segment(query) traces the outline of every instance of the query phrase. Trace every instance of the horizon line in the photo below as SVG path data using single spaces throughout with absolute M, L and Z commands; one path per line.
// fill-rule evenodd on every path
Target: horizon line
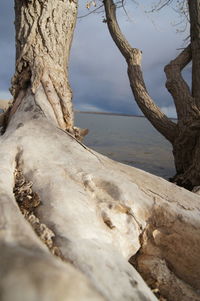
M 129 117 L 134 117 L 147 118 L 143 115 L 131 114 L 122 113 L 110 112 L 105 112 L 101 111 L 103 112 L 95 111 L 88 111 L 74 110 L 75 113 L 93 114 L 104 115 L 120 116 Z M 177 120 L 177 118 L 173 117 L 169 117 L 167 118 Z

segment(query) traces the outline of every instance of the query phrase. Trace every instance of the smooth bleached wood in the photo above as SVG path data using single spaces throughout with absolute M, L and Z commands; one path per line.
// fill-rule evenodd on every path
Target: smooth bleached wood
M 3 253 L 8 254 L 13 253 L 21 258 L 21 274 L 30 277 L 30 291 L 37 295 L 41 286 L 45 286 L 41 300 L 46 300 L 49 292 L 47 283 L 54 288 L 52 293 L 60 294 L 60 300 L 69 300 L 68 292 L 60 291 L 59 285 L 66 282 L 69 287 L 74 287 L 68 279 L 69 273 L 78 273 L 82 280 L 83 291 L 78 290 L 77 300 L 83 300 L 86 292 L 104 300 L 156 300 L 153 294 L 128 260 L 132 262 L 151 287 L 158 289 L 163 296 L 170 299 L 171 286 L 174 300 L 184 300 L 193 296 L 194 300 L 200 300 L 197 293 L 200 287 L 199 263 L 200 245 L 199 231 L 200 227 L 199 215 L 200 205 L 200 197 L 160 178 L 145 172 L 113 161 L 89 149 L 70 135 L 56 127 L 46 119 L 36 104 L 33 94 L 29 92 L 12 118 L 6 132 L 1 139 L 1 150 L 0 163 L 1 169 L 0 186 L 1 192 L 0 201 L 2 205 L 1 224 L 1 242 Z M 32 189 L 40 198 L 41 202 L 34 212 L 38 219 L 55 233 L 54 243 L 60 250 L 65 261 L 59 262 L 40 241 L 17 207 L 12 191 L 15 183 L 14 172 L 16 167 L 22 170 L 25 178 L 33 183 Z M 47 264 L 51 270 L 48 281 L 45 276 L 38 282 L 30 275 L 32 268 L 35 274 L 34 278 L 40 277 L 40 270 L 38 260 L 42 261 L 41 265 Z M 51 279 L 55 273 L 59 273 L 61 267 L 66 273 L 66 279 L 62 272 L 61 280 L 55 282 L 54 287 Z M 4 273 L 16 273 L 15 263 L 5 264 Z M 2 282 L 3 274 L 1 280 L 6 297 L 10 280 L 9 276 L 7 281 Z M 17 290 L 23 281 L 17 279 L 13 291 Z M 31 255 L 31 268 L 27 269 L 27 259 Z M 10 297 L 2 300 L 10 301 Z M 67 272 L 69 266 L 71 272 Z

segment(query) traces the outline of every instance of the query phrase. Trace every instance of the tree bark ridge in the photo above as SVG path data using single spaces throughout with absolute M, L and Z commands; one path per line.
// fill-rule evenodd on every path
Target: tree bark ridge
M 30 85 L 35 94 L 44 77 L 48 78 L 48 84 L 51 88 L 47 94 L 47 98 L 54 107 L 55 116 L 60 127 L 66 130 L 73 130 L 74 121 L 72 103 L 72 93 L 69 82 L 68 75 L 69 51 L 70 51 L 74 28 L 76 23 L 77 9 L 77 1 L 47 1 L 43 2 L 36 0 L 34 3 L 27 1 L 26 6 L 23 2 L 16 1 L 15 5 L 16 17 L 16 72 L 12 80 L 12 93 L 15 99 L 21 89 L 25 89 Z M 57 105 L 53 103 L 50 93 L 54 95 L 57 99 Z

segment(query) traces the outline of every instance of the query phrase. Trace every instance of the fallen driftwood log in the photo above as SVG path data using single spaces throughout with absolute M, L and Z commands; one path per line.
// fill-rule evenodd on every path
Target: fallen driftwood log
M 200 196 L 143 171 L 115 162 L 91 150 L 71 136 L 48 121 L 40 108 L 49 103 L 44 101 L 44 96 L 40 90 L 34 97 L 30 92 L 21 103 L 16 113 L 12 118 L 6 131 L 1 137 L 0 160 L 0 253 L 0 297 L 1 301 L 86 300 L 156 300 L 156 298 L 141 276 L 161 300 L 200 300 L 199 292 L 200 284 Z M 51 106 L 44 111 L 51 113 Z

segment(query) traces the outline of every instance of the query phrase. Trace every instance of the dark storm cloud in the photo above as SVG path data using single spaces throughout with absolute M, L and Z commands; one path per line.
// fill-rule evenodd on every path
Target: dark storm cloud
M 127 67 L 123 58 L 114 44 L 109 34 L 105 23 L 102 22 L 103 15 L 91 15 L 78 21 L 74 38 L 70 63 L 70 77 L 72 86 L 74 93 L 74 100 L 75 108 L 83 110 L 110 111 L 122 113 L 127 113 L 140 114 L 140 111 L 134 101 L 131 91 L 126 71 Z M 173 109 L 171 98 L 165 88 L 165 76 L 163 70 L 164 65 L 176 56 L 177 52 L 176 49 L 182 46 L 182 36 L 175 34 L 175 30 L 169 24 L 172 19 L 171 11 L 164 11 L 152 18 L 131 6 L 129 10 L 132 21 L 127 21 L 127 17 L 119 17 L 121 27 L 127 38 L 134 47 L 140 48 L 143 52 L 143 61 L 142 66 L 147 86 L 151 95 L 162 108 L 167 112 L 167 107 L 171 113 Z M 13 1 L 9 0 L 4 0 L 0 5 L 0 38 L 1 42 L 0 53 L 1 66 L 0 73 L 0 98 L 4 95 L 8 95 L 8 88 L 10 84 L 10 78 L 13 73 L 15 52 L 14 48 Z M 80 14 L 87 12 L 84 8 L 86 1 L 80 1 Z M 188 77 L 188 71 L 185 76 Z
M 134 102 L 127 76 L 126 65 L 123 58 L 111 39 L 105 24 L 102 21 L 102 17 L 98 15 L 93 15 L 78 22 L 72 54 L 71 67 L 71 80 L 74 90 L 74 100 L 76 108 L 79 109 L 104 110 L 128 113 L 138 113 L 140 111 Z M 167 15 L 156 15 L 154 24 L 139 14 L 134 18 L 134 22 L 127 22 L 124 17 L 120 23 L 122 30 L 132 45 L 139 48 L 143 51 L 143 67 L 144 75 L 149 92 L 152 97 L 161 108 L 166 112 L 168 107 L 170 113 L 174 111 L 171 97 L 165 87 L 166 78 L 163 69 L 166 64 L 178 54 L 176 48 L 182 47 L 182 35 L 175 35 L 175 29 L 169 26 L 169 21 L 172 16 Z

